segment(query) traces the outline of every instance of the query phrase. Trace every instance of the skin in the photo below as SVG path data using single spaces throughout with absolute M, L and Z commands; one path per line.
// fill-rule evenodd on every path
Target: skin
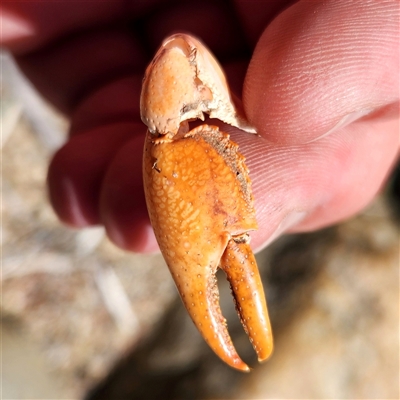
M 281 1 L 217 3 L 213 2 L 187 2 L 169 7 L 157 5 L 158 1 L 129 3 L 121 1 L 110 2 L 32 3 L 2 2 L 2 45 L 13 52 L 22 70 L 44 95 L 71 118 L 70 139 L 51 161 L 48 177 L 50 200 L 59 218 L 74 228 L 103 223 L 111 240 L 122 248 L 138 252 L 152 252 L 158 249 L 147 215 L 142 186 L 141 160 L 146 129 L 139 119 L 139 95 L 144 69 L 163 38 L 176 31 L 189 31 L 203 40 L 224 65 L 231 87 L 242 100 L 248 119 L 257 129 L 263 141 L 229 127 L 224 128 L 240 146 L 250 170 L 259 230 L 252 233 L 252 246 L 257 250 L 286 231 L 300 232 L 318 229 L 350 217 L 368 204 L 383 185 L 397 157 L 399 145 L 399 32 L 399 6 L 397 1 L 358 2 L 341 0 L 288 2 Z M 120 21 L 141 18 L 141 31 L 132 31 Z M 153 14 L 146 16 L 153 6 Z

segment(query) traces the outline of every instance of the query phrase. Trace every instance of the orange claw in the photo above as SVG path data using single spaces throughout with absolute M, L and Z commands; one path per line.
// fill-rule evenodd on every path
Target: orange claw
M 143 172 L 145 193 L 150 218 L 160 248 L 191 318 L 206 341 L 219 357 L 232 367 L 247 372 L 248 367 L 239 357 L 232 343 L 219 304 L 219 297 L 215 274 L 218 267 L 224 270 L 230 283 L 239 316 L 260 361 L 267 359 L 272 351 L 272 336 L 264 294 L 254 255 L 250 249 L 248 232 L 257 228 L 249 175 L 242 156 L 238 151 L 238 146 L 216 127 L 203 124 L 188 132 L 187 119 L 202 118 L 204 112 L 248 131 L 253 131 L 246 121 L 237 113 L 231 101 L 222 71 L 207 49 L 195 39 L 187 35 L 175 35 L 165 41 L 146 71 L 141 98 L 142 119 L 149 127 L 145 144 Z M 186 82 L 181 87 L 177 82 Z
M 236 306 L 236 308 L 242 324 L 257 354 L 259 362 L 265 361 L 271 355 L 273 347 L 272 333 L 262 284 L 255 258 L 247 241 L 231 240 L 228 245 L 223 255 L 220 266 L 226 274 L 227 278 L 230 283 Z

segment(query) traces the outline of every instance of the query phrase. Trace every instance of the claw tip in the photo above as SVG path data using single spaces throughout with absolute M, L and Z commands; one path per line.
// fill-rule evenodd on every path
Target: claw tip
M 260 357 L 259 355 L 258 360 L 259 361 L 257 362 L 262 363 L 268 360 L 271 356 L 273 352 L 273 348 L 271 343 L 271 346 L 268 352 Z
M 243 372 L 250 372 L 250 370 L 249 366 L 242 361 L 241 360 L 240 365 L 234 365 L 234 368 L 239 370 Z

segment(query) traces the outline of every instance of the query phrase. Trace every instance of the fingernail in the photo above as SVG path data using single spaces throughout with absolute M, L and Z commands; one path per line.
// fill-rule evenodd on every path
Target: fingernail
M 284 218 L 273 233 L 263 245 L 256 249 L 255 248 L 255 252 L 261 251 L 262 249 L 266 247 L 279 237 L 282 234 L 290 228 L 298 224 L 307 216 L 307 212 L 303 211 L 290 211 Z
M 341 118 L 337 124 L 335 125 L 325 133 L 318 137 L 313 139 L 309 143 L 319 140 L 329 135 L 335 131 L 340 129 L 367 115 L 374 111 L 376 109 L 374 108 L 366 108 L 348 114 Z

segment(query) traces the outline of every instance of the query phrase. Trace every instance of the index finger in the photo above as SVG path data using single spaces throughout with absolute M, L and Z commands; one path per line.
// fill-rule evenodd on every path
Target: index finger
M 2 35 L 0 39 L 0 45 L 6 47 L 15 54 L 20 55 L 33 51 L 68 34 L 115 21 L 129 14 L 138 16 L 158 2 L 157 0 L 142 2 L 127 2 L 120 0 L 113 1 L 87 2 L 25 2 L 3 1 L 0 7 L 2 18 Z

